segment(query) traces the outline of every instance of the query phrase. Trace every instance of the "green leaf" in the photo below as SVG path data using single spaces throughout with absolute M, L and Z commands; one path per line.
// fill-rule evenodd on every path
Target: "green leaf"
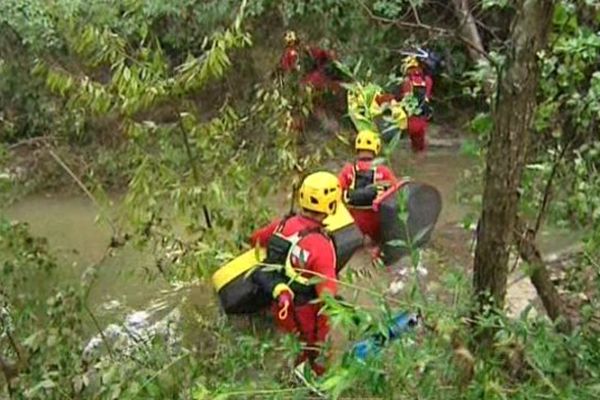
M 40 383 L 40 387 L 46 389 L 50 389 L 56 387 L 56 386 L 55 382 L 49 379 L 46 379 Z
M 480 136 L 486 135 L 490 134 L 493 128 L 493 120 L 489 113 L 480 113 L 471 121 L 470 126 L 471 130 L 476 134 Z
M 419 242 L 433 229 L 433 225 L 427 225 L 429 226 L 425 227 L 418 232 L 417 233 L 412 239 L 412 242 Z
M 348 146 L 352 145 L 351 144 L 350 141 L 347 137 L 343 136 L 339 133 L 336 132 L 335 134 L 338 140 L 344 144 Z
M 560 26 L 565 24 L 568 20 L 570 18 L 570 14 L 567 8 L 563 3 L 559 2 L 555 7 L 554 10 L 553 21 L 555 24 Z
M 208 400 L 212 398 L 210 390 L 208 390 L 204 384 L 197 382 L 193 391 L 193 396 L 194 400 Z

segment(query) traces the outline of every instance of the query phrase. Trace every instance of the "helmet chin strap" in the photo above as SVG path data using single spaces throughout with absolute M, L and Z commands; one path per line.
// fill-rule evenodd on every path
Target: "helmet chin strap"
M 362 155 L 357 157 L 358 161 L 370 161 L 374 159 L 375 157 L 375 156 L 372 151 L 371 154 L 367 155 L 363 154 Z
M 307 218 L 314 220 L 320 223 L 327 218 L 327 215 L 323 213 L 317 212 L 310 210 L 306 209 L 302 209 L 302 215 Z

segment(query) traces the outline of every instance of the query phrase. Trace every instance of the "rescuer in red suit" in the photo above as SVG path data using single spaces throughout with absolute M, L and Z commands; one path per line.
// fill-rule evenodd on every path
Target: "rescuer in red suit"
M 325 218 L 335 212 L 341 195 L 341 191 L 337 177 L 329 172 L 317 172 L 306 177 L 299 190 L 298 203 L 302 210 L 300 214 L 292 215 L 274 221 L 253 233 L 250 243 L 267 248 L 267 257 L 263 264 L 284 266 L 283 271 L 259 270 L 253 274 L 253 279 L 266 292 L 272 294 L 274 301 L 272 310 L 280 330 L 298 335 L 305 348 L 295 364 L 299 365 L 306 362 L 318 376 L 326 370 L 324 364 L 320 359 L 320 349 L 329 334 L 329 325 L 327 316 L 321 312 L 322 304 L 319 300 L 326 296 L 333 296 L 337 295 L 336 255 L 333 242 L 324 229 L 323 222 Z M 315 277 L 319 278 L 317 283 L 313 282 Z
M 397 182 L 395 175 L 387 166 L 381 164 L 375 165 L 374 160 L 381 150 L 381 141 L 377 133 L 368 130 L 364 130 L 358 133 L 355 142 L 355 148 L 357 155 L 357 159 L 353 164 L 348 163 L 343 168 L 338 177 L 347 206 L 361 232 L 377 244 L 381 244 L 379 214 L 372 209 L 373 202 L 379 194 Z M 379 248 L 375 247 L 372 254 L 374 258 L 378 256 Z
M 334 52 L 317 46 L 302 46 L 295 32 L 289 31 L 284 35 L 285 48 L 280 60 L 279 67 L 286 75 L 298 74 L 296 83 L 299 88 L 310 89 L 312 93 L 312 101 L 315 116 L 322 122 L 327 122 L 334 126 L 332 130 L 337 130 L 337 118 L 327 117 L 332 111 L 338 114 L 343 114 L 346 108 L 344 88 L 340 85 L 343 79 L 336 64 L 337 57 Z M 303 130 L 304 124 L 301 116 L 295 116 L 293 126 L 298 130 Z M 298 91 L 299 95 L 305 91 Z
M 417 114 L 408 116 L 408 125 L 407 129 L 411 143 L 412 150 L 416 153 L 423 153 L 426 149 L 426 133 L 432 110 L 429 104 L 432 92 L 433 81 L 430 75 L 424 73 L 424 69 L 418 59 L 413 56 L 409 56 L 404 61 L 403 69 L 405 74 L 405 78 L 400 88 L 399 100 L 407 96 L 411 95 L 415 97 L 417 102 Z

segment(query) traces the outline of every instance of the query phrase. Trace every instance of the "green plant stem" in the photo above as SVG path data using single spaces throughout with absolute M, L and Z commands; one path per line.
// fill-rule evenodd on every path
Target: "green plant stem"
M 379 298 L 383 298 L 391 303 L 394 303 L 398 305 L 405 305 L 404 303 L 392 297 L 387 296 L 373 290 L 336 279 L 330 278 L 320 273 L 310 270 L 303 269 L 297 268 L 296 271 L 300 272 L 304 272 L 316 277 L 332 281 L 341 285 L 360 291 L 370 294 Z
M 555 176 L 559 166 L 567 151 L 570 147 L 572 140 L 563 147 L 561 151 L 557 156 L 552 166 L 552 169 L 544 190 L 543 198 L 541 203 L 539 209 L 534 230 L 534 239 L 537 234 L 541 226 L 547 207 L 549 200 L 553 182 Z
M 196 160 L 193 155 L 189 141 L 189 137 L 188 133 L 183 124 L 180 112 L 176 111 L 178 122 L 179 129 L 181 133 L 184 144 L 192 172 L 193 177 L 195 185 L 198 186 L 200 185 L 200 178 L 199 174 Z M 206 225 L 208 229 L 212 229 L 212 225 L 209 212 L 207 206 L 203 203 L 202 207 Z
M 190 353 L 186 353 L 172 361 L 164 367 L 158 371 L 146 380 L 140 387 L 137 392 L 138 393 L 143 389 L 151 382 L 163 373 L 174 366 L 175 365 L 180 361 L 190 356 Z
M 114 363 L 115 359 L 115 358 L 113 350 L 97 320 L 95 316 L 87 304 L 87 302 L 84 302 L 83 306 L 85 310 L 88 314 L 92 320 L 96 329 L 97 329 L 102 339 L 102 340 L 106 347 L 109 354 L 109 356 Z
M 299 387 L 297 388 L 275 389 L 249 390 L 245 391 L 234 391 L 230 392 L 220 393 L 219 396 L 240 396 L 245 395 L 243 396 L 254 395 L 263 395 L 279 393 L 290 393 L 304 391 L 310 391 L 310 388 Z
M 544 373 L 533 361 L 526 358 L 526 361 L 529 366 L 533 368 L 533 369 L 538 375 L 544 384 L 549 387 L 556 396 L 557 396 L 561 393 L 559 391 L 556 387 Z

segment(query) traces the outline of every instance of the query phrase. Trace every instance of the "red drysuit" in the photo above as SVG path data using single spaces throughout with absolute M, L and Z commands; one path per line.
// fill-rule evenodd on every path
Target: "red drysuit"
M 303 76 L 301 80 L 302 85 L 310 86 L 318 91 L 338 91 L 341 87 L 337 81 L 328 76 L 327 69 L 336 58 L 335 53 L 316 47 L 308 47 L 300 49 L 295 45 L 286 47 L 280 61 L 280 67 L 285 72 L 291 72 L 300 69 L 300 62 L 304 63 L 303 68 Z M 300 52 L 303 52 L 304 59 L 300 61 Z
M 298 63 L 299 55 L 298 50 L 296 46 L 290 46 L 286 47 L 282 56 L 280 60 L 280 65 L 281 69 L 285 72 L 292 72 L 298 68 Z
M 286 73 L 299 72 L 301 76 L 300 81 L 300 87 L 308 87 L 312 88 L 314 97 L 312 98 L 315 115 L 323 117 L 327 112 L 327 110 L 346 110 L 345 98 L 342 94 L 343 89 L 336 77 L 330 74 L 334 69 L 332 64 L 336 59 L 335 53 L 316 47 L 301 47 L 294 45 L 286 48 L 280 60 L 280 68 Z M 304 128 L 304 119 L 302 115 L 294 115 L 293 129 L 301 132 Z
M 339 181 L 343 192 L 353 189 L 353 183 L 355 180 L 355 171 L 368 171 L 374 168 L 373 181 L 370 183 L 379 184 L 383 183 L 391 185 L 395 184 L 397 180 L 393 172 L 387 167 L 383 165 L 372 166 L 373 159 L 360 159 L 354 164 L 346 164 L 338 176 Z M 354 208 L 348 205 L 348 208 L 362 233 L 369 236 L 374 241 L 379 243 L 380 239 L 380 223 L 378 213 L 369 208 Z
M 421 104 L 428 102 L 431 96 L 433 84 L 433 80 L 429 75 L 425 75 L 420 68 L 411 68 L 400 89 L 400 99 L 407 95 L 412 94 L 416 95 Z M 414 115 L 408 117 L 408 131 L 411 142 L 411 147 L 414 152 L 423 152 L 426 148 L 426 142 L 425 138 L 429 116 L 425 115 Z
M 307 303 L 302 305 L 294 306 L 285 319 L 280 320 L 278 306 L 273 304 L 273 313 L 278 326 L 282 331 L 297 334 L 303 343 L 307 347 L 296 362 L 298 363 L 308 360 L 313 370 L 319 375 L 324 372 L 324 366 L 315 360 L 319 354 L 318 347 L 325 341 L 329 332 L 328 316 L 319 313 L 322 305 L 318 303 Z M 332 241 L 321 232 L 313 231 L 302 238 L 291 250 L 291 263 L 293 267 L 304 270 L 313 271 L 326 278 L 315 284 L 316 293 L 319 297 L 326 292 L 333 296 L 337 294 L 336 255 Z M 276 220 L 265 227 L 254 232 L 250 240 L 253 245 L 267 246 L 270 238 L 279 228 L 278 233 L 285 237 L 290 237 L 303 231 L 317 228 L 322 226 L 320 222 L 301 215 L 297 215 L 286 219 L 281 227 L 282 220 Z M 310 278 L 315 276 L 307 272 L 300 272 L 303 276 Z
M 307 49 L 307 54 L 312 63 L 312 69 L 307 71 L 306 74 L 302 80 L 302 84 L 310 86 L 319 91 L 324 91 L 328 90 L 334 92 L 334 93 L 341 89 L 341 87 L 338 82 L 330 77 L 327 72 L 327 68 L 335 61 L 336 57 L 334 53 L 317 47 L 311 47 Z

